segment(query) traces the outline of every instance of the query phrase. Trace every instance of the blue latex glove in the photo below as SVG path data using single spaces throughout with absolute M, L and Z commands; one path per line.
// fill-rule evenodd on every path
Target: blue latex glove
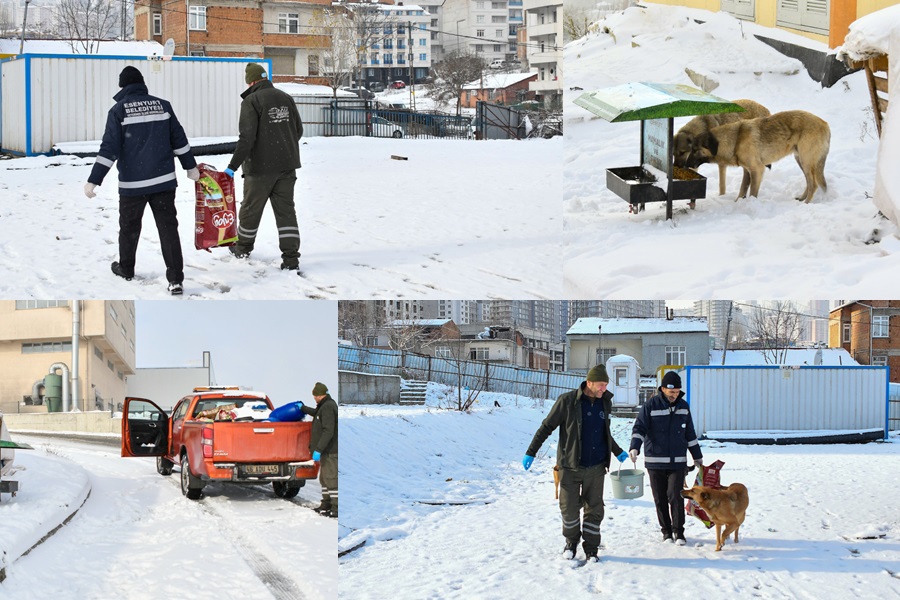
M 523 466 L 526 471 L 530 468 L 533 462 L 535 457 L 527 455 L 525 455 L 522 462 Z
M 234 177 L 234 172 L 232 169 L 228 168 L 227 167 L 224 171 L 224 173 L 228 176 L 232 178 Z
M 319 452 L 318 451 L 314 451 L 312 457 L 312 459 L 316 462 L 320 462 L 321 456 Z
M 623 451 L 617 456 L 617 460 L 621 463 L 623 463 L 629 456 L 628 452 Z

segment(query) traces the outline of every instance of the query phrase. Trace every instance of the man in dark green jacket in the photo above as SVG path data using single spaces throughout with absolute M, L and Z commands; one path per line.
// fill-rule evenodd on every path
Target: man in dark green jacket
M 300 238 L 294 202 L 294 188 L 296 181 L 296 169 L 300 167 L 299 142 L 303 132 L 302 122 L 293 99 L 290 95 L 274 87 L 260 64 L 249 63 L 244 71 L 248 89 L 243 93 L 239 122 L 239 140 L 225 173 L 232 177 L 238 168 L 243 168 L 244 182 L 243 198 L 238 217 L 238 243 L 229 249 L 238 258 L 246 258 L 253 250 L 263 210 L 267 201 L 271 200 L 277 226 L 282 257 L 281 269 L 299 270 Z
M 313 416 L 309 450 L 313 450 L 313 460 L 320 463 L 320 481 L 322 489 L 322 501 L 315 511 L 334 518 L 338 518 L 338 413 L 337 404 L 328 393 L 327 387 L 318 381 L 314 387 L 312 393 L 316 403 L 316 408 L 302 406 L 301 410 L 305 413 Z
M 560 395 L 537 431 L 523 459 L 524 469 L 529 469 L 542 444 L 556 428 L 560 429 L 557 456 L 560 478 L 559 502 L 563 524 L 563 535 L 566 539 L 564 558 L 574 559 L 579 540 L 583 537 L 583 547 L 587 561 L 596 562 L 601 539 L 600 525 L 604 516 L 603 491 L 604 477 L 609 467 L 611 454 L 616 456 L 621 463 L 629 456 L 614 440 L 610 431 L 611 401 L 613 394 L 607 390 L 609 379 L 604 365 L 597 365 L 588 372 L 586 379 L 577 389 Z M 584 507 L 583 523 L 580 515 Z

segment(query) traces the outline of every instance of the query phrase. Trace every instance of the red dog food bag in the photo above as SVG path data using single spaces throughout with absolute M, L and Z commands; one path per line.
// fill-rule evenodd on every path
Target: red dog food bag
M 208 164 L 197 164 L 201 177 L 195 184 L 195 249 L 206 250 L 215 247 L 233 246 L 238 240 L 237 229 L 237 217 L 235 204 L 233 179 Z
M 715 462 L 698 468 L 698 472 L 693 485 L 698 485 L 720 489 L 724 486 L 720 486 L 720 471 L 724 464 L 721 460 L 716 460 Z M 688 515 L 694 516 L 701 520 L 707 528 L 711 528 L 713 525 L 705 511 L 692 499 L 687 499 L 685 508 Z

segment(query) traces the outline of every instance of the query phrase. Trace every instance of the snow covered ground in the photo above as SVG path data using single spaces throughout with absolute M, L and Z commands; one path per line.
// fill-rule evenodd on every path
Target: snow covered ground
M 222 248 L 209 253 L 193 250 L 193 185 L 178 168 L 179 186 L 176 199 L 185 264 L 185 296 L 212 299 L 330 299 L 403 297 L 432 298 L 557 297 L 563 285 L 560 272 L 562 219 L 560 211 L 562 140 L 496 141 L 382 139 L 354 138 L 311 138 L 303 141 L 295 196 L 301 232 L 301 276 L 278 270 L 281 263 L 272 208 L 266 208 L 251 260 L 238 261 Z M 138 251 L 135 280 L 127 282 L 112 275 L 109 264 L 117 259 L 118 199 L 114 172 L 108 176 L 95 199 L 84 198 L 82 187 L 95 160 L 69 156 L 23 158 L 0 161 L 0 295 L 6 297 L 167 298 L 165 271 L 153 218 L 147 210 Z M 230 156 L 202 156 L 199 160 L 224 170 Z M 236 198 L 242 197 L 243 181 L 237 176 Z M 405 156 L 409 160 L 391 160 L 392 155 Z
M 879 217 L 872 199 L 878 142 L 864 73 L 854 73 L 826 90 L 810 78 L 799 62 L 785 57 L 749 34 L 761 33 L 807 46 L 826 48 L 805 38 L 739 21 L 727 14 L 650 4 L 608 16 L 595 33 L 569 43 L 564 50 L 566 73 L 565 113 L 564 228 L 566 233 L 564 297 L 594 298 L 600 289 L 609 298 L 685 298 L 758 297 L 815 298 L 825 286 L 831 296 L 891 297 L 900 294 L 900 243 L 893 225 Z M 712 93 L 726 99 L 751 98 L 775 112 L 802 108 L 825 119 L 831 127 L 831 147 L 825 171 L 829 191 L 817 194 L 809 205 L 793 200 L 804 188 L 804 177 L 791 157 L 776 162 L 764 176 L 759 197 L 735 201 L 740 185 L 741 169 L 729 168 L 726 195 L 718 197 L 718 168 L 707 164 L 699 169 L 707 178 L 707 198 L 698 200 L 696 210 L 688 210 L 687 201 L 675 201 L 674 220 L 665 221 L 665 203 L 650 203 L 642 214 L 629 214 L 628 203 L 606 189 L 606 168 L 639 165 L 639 121 L 611 124 L 573 103 L 580 94 L 633 81 L 690 84 L 685 68 L 690 68 L 721 83 Z M 882 242 L 867 245 L 877 228 Z M 676 132 L 689 118 L 675 119 Z M 698 25 L 690 17 L 706 21 Z
M 341 479 L 343 504 L 339 530 L 339 551 L 366 544 L 340 559 L 340 594 L 347 598 L 527 598 L 549 593 L 556 598 L 582 598 L 596 592 L 612 598 L 891 598 L 900 595 L 900 525 L 896 505 L 900 484 L 895 474 L 900 454 L 900 438 L 894 433 L 889 442 L 859 445 L 755 446 L 701 442 L 705 462 L 723 460 L 722 483 L 742 482 L 749 488 L 750 504 L 738 545 L 729 540 L 722 552 L 715 553 L 715 529 L 707 530 L 698 520 L 688 516 L 685 547 L 662 545 L 647 479 L 642 498 L 615 500 L 607 477 L 601 563 L 592 566 L 560 559 L 563 542 L 558 505 L 554 498 L 552 472 L 559 434 L 553 433 L 529 472 L 522 470 L 521 458 L 551 403 L 484 393 L 472 415 L 438 409 L 445 389 L 430 383 L 427 407 L 341 406 Z M 614 417 L 613 435 L 622 446 L 629 442 L 632 421 Z M 490 408 L 496 398 L 503 407 Z
M 177 474 L 167 479 L 157 474 L 152 459 L 120 459 L 118 447 L 14 434 L 14 440 L 32 444 L 36 450 L 17 450 L 16 457 L 22 489 L 14 499 L 5 494 L 0 505 L 0 543 L 7 578 L 0 586 L 0 597 L 26 600 L 52 598 L 67 600 L 162 597 L 171 598 L 262 598 L 328 600 L 337 597 L 338 573 L 335 554 L 336 522 L 309 510 L 320 498 L 320 487 L 311 481 L 292 502 L 272 496 L 271 489 L 217 484 L 204 489 L 205 498 L 195 503 L 181 496 Z M 85 501 L 69 523 L 21 559 L 12 561 Z

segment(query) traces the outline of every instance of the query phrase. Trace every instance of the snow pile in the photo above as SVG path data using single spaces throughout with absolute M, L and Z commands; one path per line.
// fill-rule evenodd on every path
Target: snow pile
M 527 598 L 548 590 L 556 597 L 582 598 L 597 592 L 617 598 L 667 598 L 690 600 L 721 597 L 725 588 L 731 597 L 783 598 L 787 597 L 834 598 L 837 590 L 862 598 L 890 597 L 897 592 L 900 531 L 895 502 L 900 484 L 894 475 L 900 454 L 900 440 L 895 434 L 889 443 L 825 446 L 754 446 L 701 442 L 706 463 L 723 460 L 722 483 L 742 482 L 749 488 L 750 504 L 738 545 L 729 539 L 722 552 L 715 553 L 715 532 L 688 516 L 685 547 L 661 544 L 648 480 L 640 499 L 615 500 L 607 478 L 600 565 L 584 565 L 582 549 L 574 562 L 560 559 L 563 541 L 552 475 L 558 432 L 548 439 L 530 471 L 524 472 L 520 460 L 551 403 L 534 409 L 531 402 L 491 396 L 480 404 L 490 406 L 498 398 L 503 408 L 479 408 L 469 415 L 437 410 L 437 387 L 429 386 L 428 408 L 341 406 L 343 512 L 339 532 L 339 550 L 367 543 L 340 559 L 341 594 L 358 598 Z M 631 436 L 632 420 L 613 418 L 613 436 L 626 448 Z

